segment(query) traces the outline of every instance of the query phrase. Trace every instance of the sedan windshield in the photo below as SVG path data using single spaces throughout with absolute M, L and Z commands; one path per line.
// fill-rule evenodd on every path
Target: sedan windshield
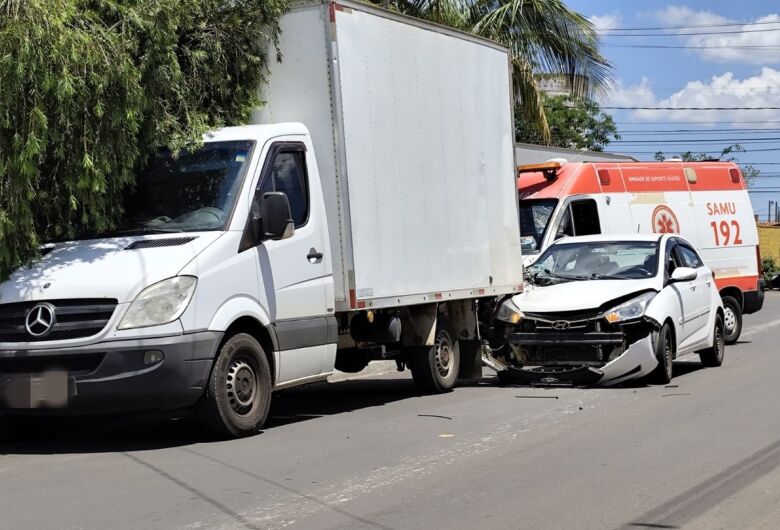
M 113 234 L 178 232 L 220 230 L 225 227 L 239 192 L 253 143 L 249 141 L 207 142 L 201 149 L 191 152 L 181 152 L 177 157 L 167 151 L 158 155 L 149 168 L 139 179 L 135 190 L 125 203 L 125 221 Z
M 549 223 L 558 201 L 555 199 L 543 199 L 539 200 L 520 200 L 519 207 L 522 253 L 537 253 L 541 247 L 545 232 Z
M 658 243 L 651 241 L 616 241 L 614 242 L 560 243 L 549 247 L 529 270 L 529 275 L 534 283 L 541 285 L 578 280 L 607 279 L 624 280 L 653 278 L 656 274 L 658 263 Z

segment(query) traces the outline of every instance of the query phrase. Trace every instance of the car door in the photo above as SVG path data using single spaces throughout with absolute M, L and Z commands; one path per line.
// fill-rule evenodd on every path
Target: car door
M 671 290 L 674 296 L 674 307 L 670 308 L 674 322 L 677 341 L 677 352 L 679 353 L 685 349 L 686 345 L 690 343 L 690 334 L 693 328 L 685 325 L 694 311 L 694 303 L 692 299 L 693 290 L 691 288 L 694 282 L 671 282 L 671 276 L 676 268 L 684 266 L 677 249 L 677 238 L 669 238 L 667 242 L 664 256 L 665 270 L 665 289 Z
M 276 241 L 266 241 L 257 249 L 260 280 L 269 301 L 269 312 L 278 338 L 277 384 L 322 374 L 326 352 L 336 341 L 337 331 L 335 319 L 331 316 L 333 308 L 333 283 L 331 261 L 325 258 L 325 252 L 329 250 L 323 202 L 313 194 L 320 192 L 318 182 L 309 182 L 309 168 L 313 166 L 314 158 L 307 150 L 304 143 L 295 141 L 276 141 L 269 148 L 255 194 L 253 209 L 257 208 L 264 192 L 284 192 L 288 199 L 295 228 L 292 237 Z
M 682 347 L 689 348 L 694 348 L 708 342 L 710 330 L 711 288 L 713 278 L 710 269 L 704 265 L 698 253 L 686 242 L 679 241 L 675 249 L 683 265 L 697 270 L 697 278 L 691 282 L 689 287 L 690 311 L 684 324 L 690 331 L 686 334 L 690 340 Z

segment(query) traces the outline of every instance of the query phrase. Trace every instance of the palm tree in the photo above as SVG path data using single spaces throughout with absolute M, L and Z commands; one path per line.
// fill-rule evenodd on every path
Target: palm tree
M 562 0 L 373 0 L 399 12 L 465 31 L 501 43 L 509 49 L 513 73 L 513 88 L 518 101 L 517 109 L 521 118 L 536 126 L 544 142 L 550 143 L 550 133 L 541 98 L 535 79 L 540 74 L 565 75 L 568 79 L 574 96 L 589 97 L 602 94 L 609 85 L 610 65 L 598 50 L 598 34 L 593 24 L 581 15 L 569 9 Z

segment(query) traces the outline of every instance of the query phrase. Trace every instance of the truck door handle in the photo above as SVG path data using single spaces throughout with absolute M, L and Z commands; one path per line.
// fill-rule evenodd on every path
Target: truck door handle
M 321 262 L 323 258 L 323 254 L 322 252 L 318 252 L 315 248 L 312 247 L 309 251 L 309 252 L 307 256 L 308 261 L 313 264 L 319 263 Z

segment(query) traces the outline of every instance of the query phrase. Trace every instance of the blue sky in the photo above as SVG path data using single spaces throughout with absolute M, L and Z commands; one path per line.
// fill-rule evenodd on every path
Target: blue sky
M 680 2 L 616 0 L 567 0 L 570 7 L 588 17 L 599 26 L 602 37 L 602 51 L 614 66 L 614 87 L 600 102 L 605 106 L 634 107 L 780 107 L 780 2 L 742 0 L 736 1 L 713 0 Z M 670 155 L 689 150 L 715 152 L 733 143 L 740 143 L 746 152 L 736 154 L 740 164 L 753 163 L 763 174 L 752 184 L 754 209 L 765 220 L 768 200 L 780 201 L 780 139 L 780 110 L 768 109 L 759 111 L 731 110 L 608 110 L 618 123 L 622 140 L 609 145 L 608 150 L 629 153 L 640 159 L 651 159 L 653 151 L 662 150 Z M 779 192 L 761 191 L 761 187 L 775 189 Z

